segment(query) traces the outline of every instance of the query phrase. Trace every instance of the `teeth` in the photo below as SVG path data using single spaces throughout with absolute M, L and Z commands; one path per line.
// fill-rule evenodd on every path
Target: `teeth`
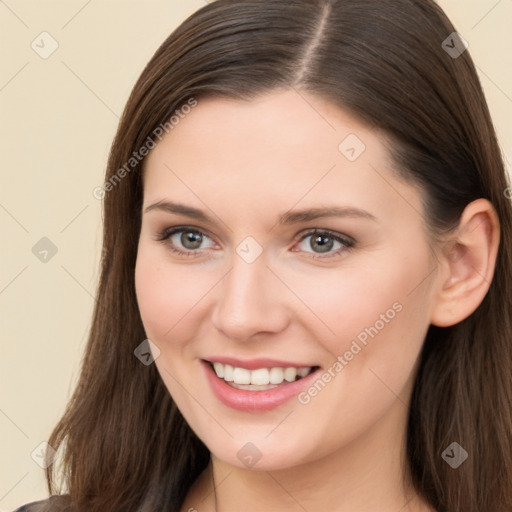
M 285 369 L 284 374 L 284 379 L 288 381 L 289 382 L 294 382 L 297 376 L 297 369 L 292 367 L 289 367 Z
M 220 363 L 217 362 L 213 364 L 214 368 L 215 371 L 218 377 L 223 378 L 224 378 L 224 365 L 223 365 Z
M 250 378 L 250 382 L 251 384 L 260 385 L 265 385 L 269 384 L 270 380 L 269 375 L 269 370 L 265 368 L 254 370 L 253 370 L 249 373 L 251 374 Z
M 224 374 L 222 378 L 227 382 L 231 382 L 234 380 L 234 376 L 233 367 L 229 365 L 222 365 L 221 363 L 216 363 L 222 366 L 224 366 Z M 218 373 L 216 375 L 220 377 Z
M 251 371 L 243 368 L 235 367 L 233 371 L 233 381 L 238 384 L 250 384 L 251 382 Z
M 231 366 L 231 365 L 214 362 L 213 367 L 215 372 L 218 377 L 237 385 L 251 385 L 266 386 L 270 384 L 276 385 L 284 382 L 282 381 L 293 382 L 298 378 L 302 378 L 306 376 L 312 371 L 312 367 L 290 367 L 284 368 L 280 367 L 266 368 L 261 368 L 253 370 L 249 370 L 245 368 Z
M 306 376 L 311 372 L 311 368 L 300 368 L 297 370 L 297 374 L 302 378 Z
M 283 382 L 284 378 L 284 373 L 282 368 L 278 367 L 274 367 L 273 369 L 272 367 L 269 373 L 270 383 L 273 384 L 279 384 Z

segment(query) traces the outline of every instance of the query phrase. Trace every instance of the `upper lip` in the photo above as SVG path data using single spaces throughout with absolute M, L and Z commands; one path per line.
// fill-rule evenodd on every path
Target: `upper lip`
M 251 370 L 263 368 L 267 368 L 282 367 L 282 368 L 291 367 L 301 368 L 304 367 L 314 367 L 319 365 L 288 361 L 266 358 L 257 358 L 249 360 L 243 360 L 231 357 L 217 356 L 214 356 L 203 359 L 210 363 L 218 362 L 220 363 Z

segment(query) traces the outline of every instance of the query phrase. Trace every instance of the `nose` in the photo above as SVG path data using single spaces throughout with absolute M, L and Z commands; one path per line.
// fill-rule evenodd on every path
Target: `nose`
M 233 261 L 233 266 L 219 285 L 218 297 L 212 316 L 212 321 L 217 330 L 229 339 L 242 342 L 249 341 L 258 335 L 277 333 L 285 329 L 289 321 L 289 312 L 285 304 L 286 300 L 284 286 L 267 266 L 267 261 L 262 255 L 254 262 L 248 263 L 235 254 Z

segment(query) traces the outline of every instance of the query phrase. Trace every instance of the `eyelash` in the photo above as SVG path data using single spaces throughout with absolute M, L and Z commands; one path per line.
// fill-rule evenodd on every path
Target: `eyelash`
M 309 230 L 298 237 L 297 243 L 301 242 L 309 236 L 317 235 L 331 238 L 344 246 L 334 251 L 322 254 L 323 253 L 308 253 L 312 259 L 325 259 L 337 256 L 343 252 L 347 252 L 355 248 L 356 244 L 355 240 L 347 236 L 324 229 L 319 229 L 315 228 Z M 200 230 L 192 227 L 181 226 L 173 228 L 166 228 L 158 234 L 156 240 L 159 242 L 166 243 L 169 249 L 173 252 L 186 257 L 194 257 L 198 255 L 199 250 L 182 250 L 176 247 L 174 244 L 168 243 L 171 236 L 178 233 L 189 232 L 202 235 L 211 238 Z

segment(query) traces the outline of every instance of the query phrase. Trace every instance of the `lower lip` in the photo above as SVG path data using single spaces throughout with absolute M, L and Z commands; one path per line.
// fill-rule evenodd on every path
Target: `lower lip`
M 319 369 L 315 370 L 305 377 L 293 382 L 272 389 L 260 391 L 252 391 L 236 389 L 227 384 L 224 380 L 218 377 L 209 363 L 201 361 L 214 394 L 225 405 L 234 409 L 246 412 L 259 412 L 271 410 L 283 404 L 295 396 L 296 396 L 313 381 Z

